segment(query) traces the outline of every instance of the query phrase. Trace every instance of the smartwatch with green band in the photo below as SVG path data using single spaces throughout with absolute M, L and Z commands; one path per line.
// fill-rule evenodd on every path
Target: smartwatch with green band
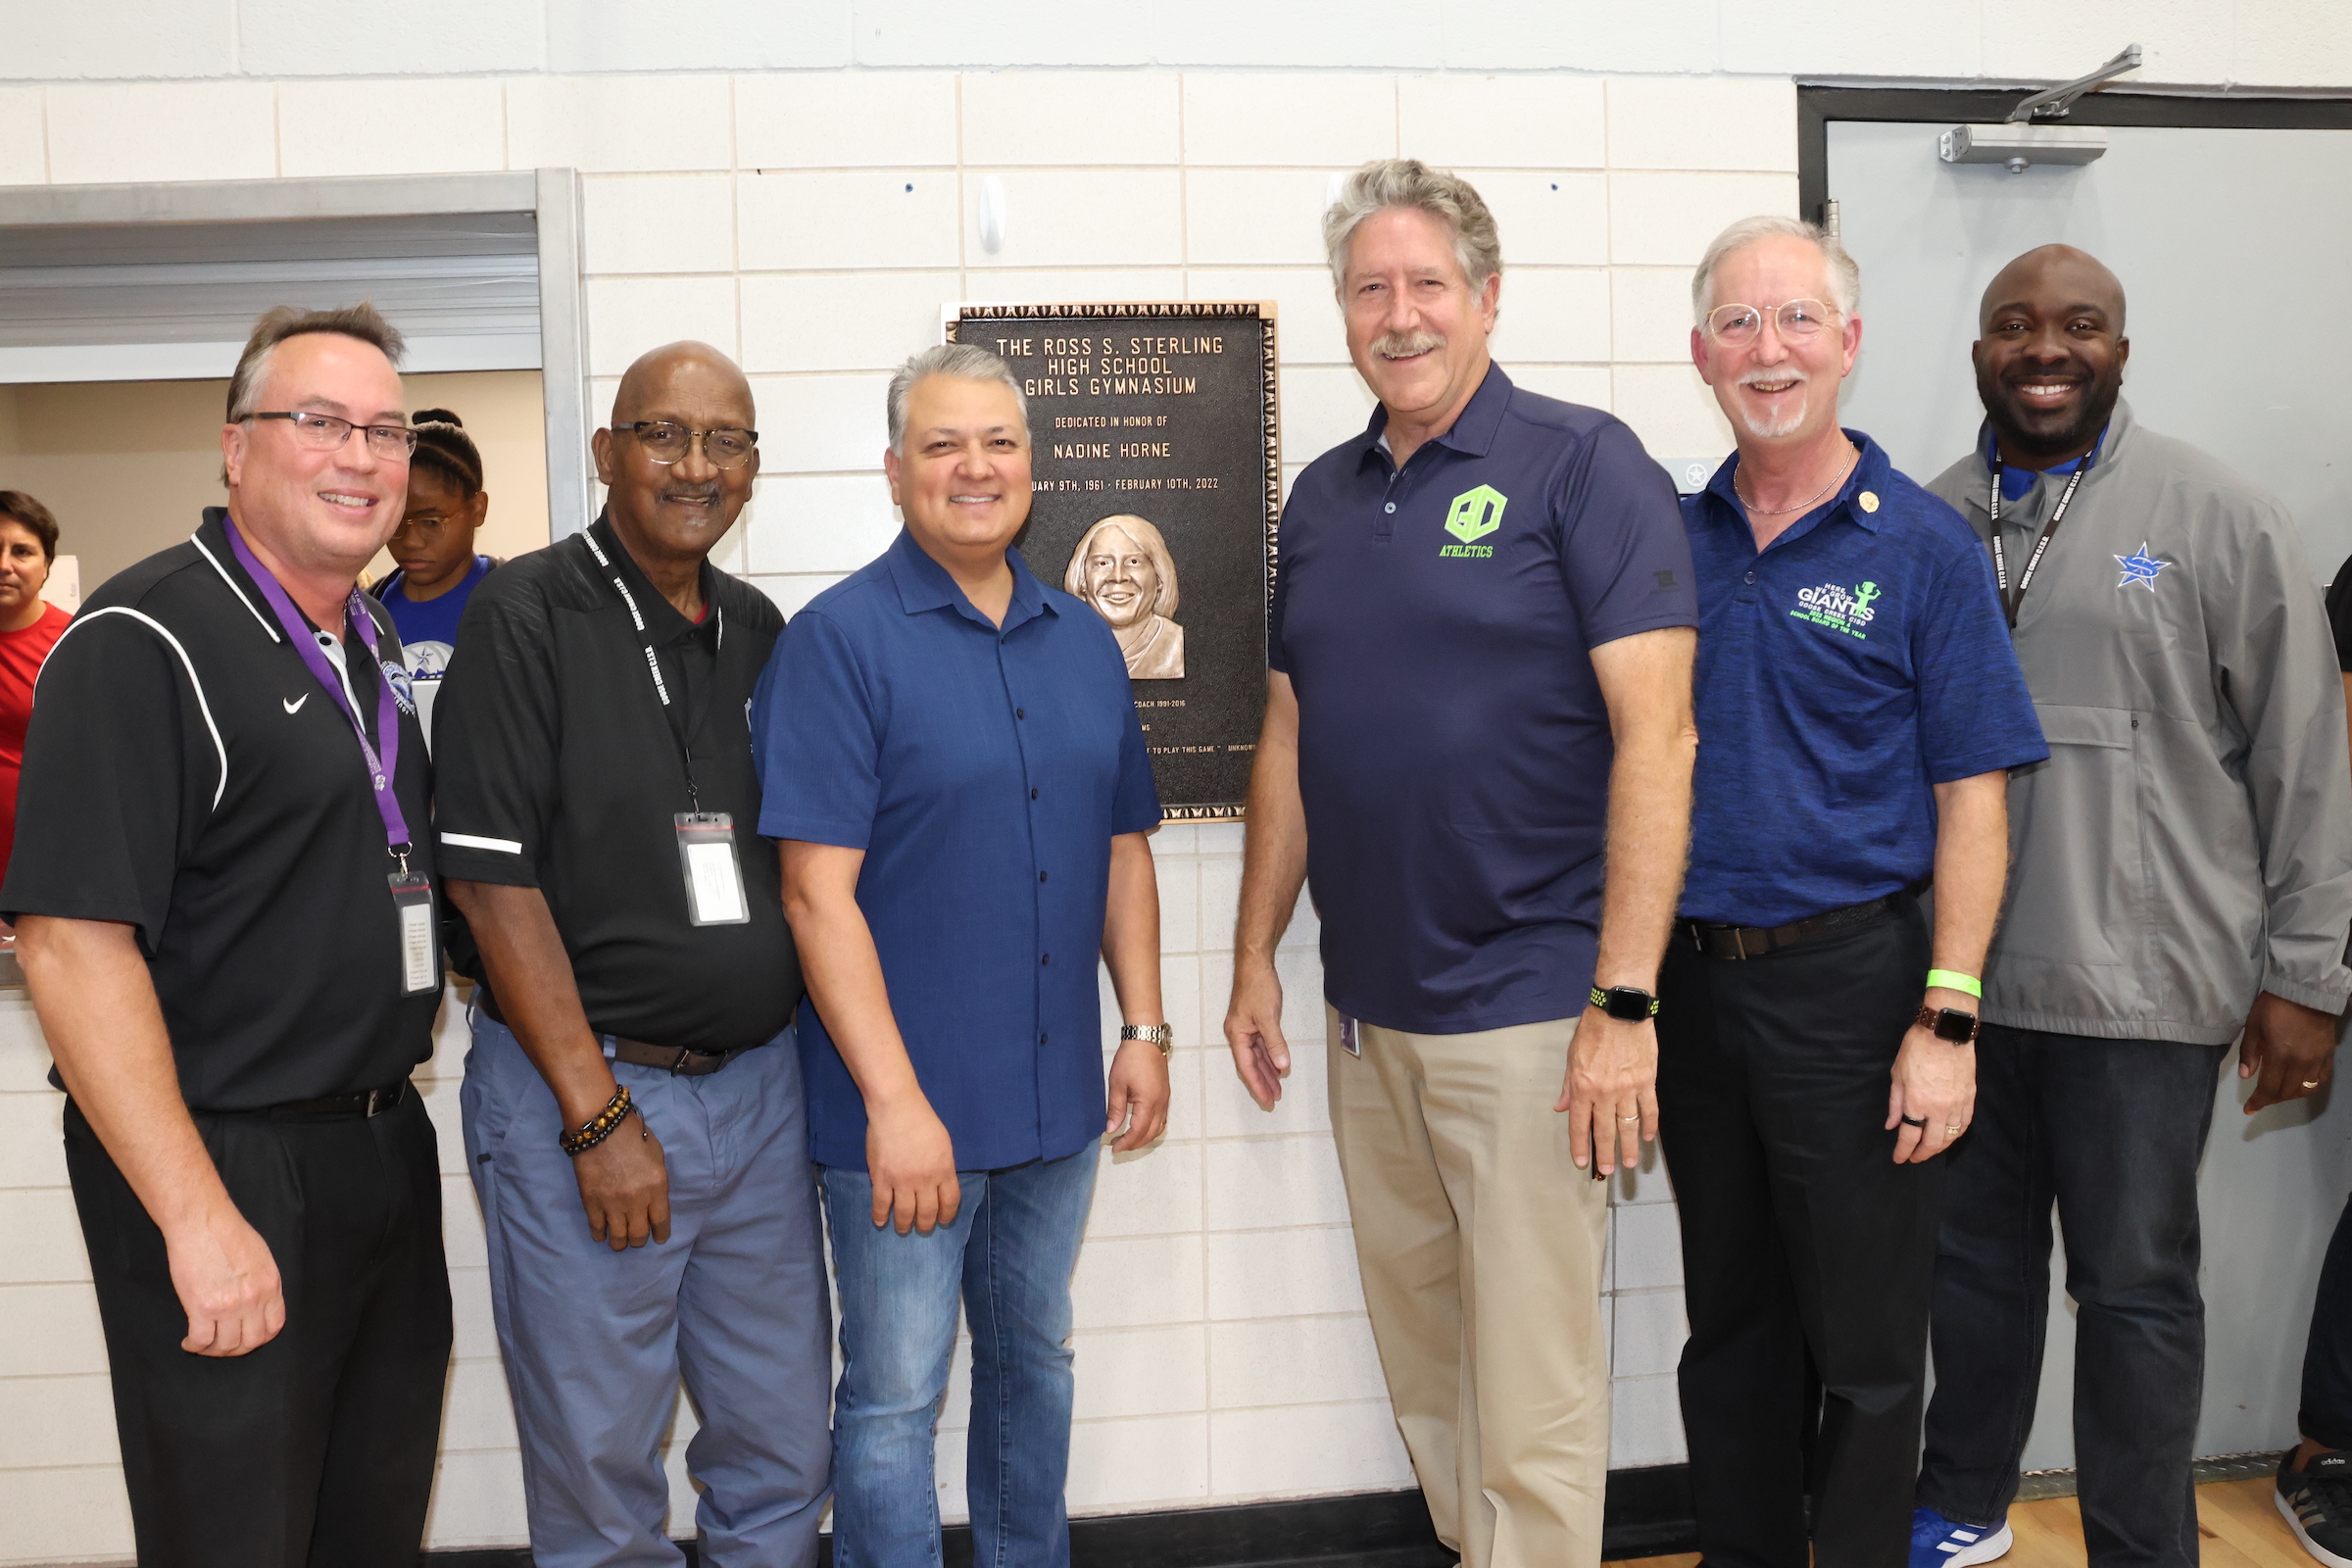
M 1659 1003 L 1651 993 L 1638 988 L 1621 986 L 1603 990 L 1594 986 L 1590 993 L 1590 1004 L 1602 1009 L 1610 1017 L 1624 1021 L 1641 1021 L 1654 1016 L 1659 1011 Z

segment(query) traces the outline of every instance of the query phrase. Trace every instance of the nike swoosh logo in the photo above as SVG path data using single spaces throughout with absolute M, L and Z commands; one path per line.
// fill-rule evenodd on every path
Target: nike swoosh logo
M 306 693 L 301 699 L 289 701 L 281 700 L 281 705 L 288 715 L 296 713 L 309 700 L 310 694 Z

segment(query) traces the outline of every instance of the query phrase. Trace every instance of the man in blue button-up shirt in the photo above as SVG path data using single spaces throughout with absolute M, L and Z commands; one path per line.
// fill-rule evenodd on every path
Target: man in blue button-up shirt
M 933 1421 L 947 1384 L 959 1299 L 972 1324 L 972 1409 L 967 1485 L 980 1561 L 1056 1568 L 1070 1560 L 1063 1499 L 1072 1401 L 1070 1284 L 1103 1137 L 1119 1152 L 1144 1148 L 1163 1130 L 1170 1094 L 1158 972 L 1158 906 L 1148 836 L 1161 815 L 1124 662 L 1112 631 L 1082 600 L 1040 584 L 1009 546 L 1030 511 L 1030 443 L 1021 389 L 1002 361 L 975 346 L 949 345 L 913 358 L 892 379 L 886 472 L 906 528 L 884 556 L 813 600 L 789 625 L 753 704 L 764 797 L 760 831 L 781 843 L 784 901 L 809 988 L 800 1035 L 840 1298 L 845 1366 L 835 1405 L 835 1547 L 845 1561 L 889 1568 L 939 1561 Z M 1104 1097 L 1096 955 L 1106 960 L 1126 1025 Z
M 1857 270 L 1832 239 L 1791 218 L 1737 223 L 1712 245 L 1695 275 L 1692 356 L 1733 426 L 1739 450 L 1685 509 L 1701 608 L 1691 849 L 1678 933 L 1661 971 L 1658 1094 L 1665 1151 L 1680 1205 L 1690 1337 L 1679 1370 L 1701 1548 L 1710 1561 L 1788 1567 L 1893 1568 L 1906 1562 L 1944 1149 L 1967 1129 L 1973 1099 L 1976 988 L 1999 906 L 2006 862 L 2005 771 L 2048 755 L 2001 617 L 1984 553 L 1953 511 L 1893 468 L 1874 441 L 1838 426 L 1838 393 L 1861 344 Z M 1937 892 L 1932 930 L 1915 893 L 1932 875 Z

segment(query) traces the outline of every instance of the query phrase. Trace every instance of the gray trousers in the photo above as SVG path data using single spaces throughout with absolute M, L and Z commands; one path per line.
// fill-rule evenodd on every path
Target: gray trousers
M 703 1424 L 686 1450 L 687 1469 L 703 1489 L 695 1518 L 707 1568 L 804 1568 L 816 1562 L 818 1523 L 829 1485 L 829 1309 L 800 1067 L 791 1030 L 710 1076 L 686 1077 L 616 1062 L 612 1067 L 665 1152 L 671 1210 L 670 1240 L 616 1253 L 591 1238 L 552 1093 L 506 1027 L 477 1014 L 462 1098 L 468 1163 L 484 1214 L 497 1331 L 518 1428 L 532 1550 L 538 1568 L 668 1568 L 684 1560 L 664 1531 L 670 1493 L 661 1456 L 681 1376 Z

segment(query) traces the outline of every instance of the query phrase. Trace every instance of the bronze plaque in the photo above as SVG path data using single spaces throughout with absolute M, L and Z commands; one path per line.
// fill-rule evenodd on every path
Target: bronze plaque
M 1264 705 L 1266 633 L 1280 498 L 1274 305 L 1267 303 L 1182 303 L 959 306 L 945 323 L 949 339 L 990 348 L 1012 366 L 1028 400 L 1036 498 L 1018 546 L 1038 578 L 1080 597 L 1110 623 L 1125 655 L 1165 815 L 1171 821 L 1240 819 Z

